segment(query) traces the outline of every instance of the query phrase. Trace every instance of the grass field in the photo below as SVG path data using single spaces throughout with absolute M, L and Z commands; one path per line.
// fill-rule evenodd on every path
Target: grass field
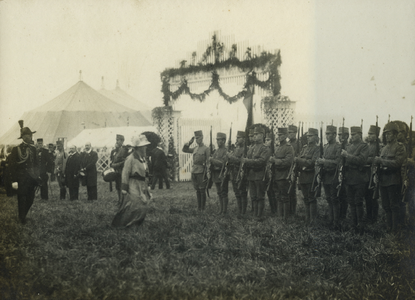
M 0 256 L 0 299 L 411 299 L 415 298 L 415 234 L 411 230 L 399 236 L 387 235 L 382 224 L 369 226 L 364 236 L 357 236 L 349 232 L 335 232 L 324 228 L 326 203 L 320 199 L 318 225 L 312 229 L 304 228 L 304 209 L 299 199 L 298 216 L 285 223 L 269 215 L 268 206 L 265 220 L 259 223 L 252 218 L 236 219 L 234 194 L 230 191 L 230 213 L 228 217 L 217 216 L 216 194 L 213 188 L 205 213 L 198 213 L 195 208 L 194 192 L 190 183 L 173 183 L 171 190 L 154 190 L 154 200 L 143 226 L 126 229 L 114 229 L 110 225 L 116 210 L 116 192 L 110 193 L 107 184 L 99 182 L 99 200 L 92 203 L 86 202 L 85 188 L 81 188 L 83 201 L 57 201 L 58 187 L 53 183 L 54 199 L 42 201 L 37 198 L 28 216 L 28 223 L 23 226 L 16 221 L 17 200 L 1 194 L 0 203 L 1 225 Z

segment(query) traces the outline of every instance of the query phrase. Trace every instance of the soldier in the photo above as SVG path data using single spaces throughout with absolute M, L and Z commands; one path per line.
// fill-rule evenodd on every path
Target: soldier
M 267 196 L 268 198 L 271 211 L 271 214 L 276 214 L 278 209 L 277 208 L 277 202 L 274 189 L 272 185 L 271 184 L 267 191 Z M 266 146 L 270 148 L 271 154 L 273 154 L 272 142 L 274 138 L 272 132 L 268 132 L 270 133 L 266 133 L 265 144 Z M 272 164 L 271 169 L 272 174 L 274 170 L 274 165 Z
M 239 167 L 241 163 L 241 159 L 244 155 L 245 139 L 245 131 L 237 131 L 237 139 L 235 145 L 236 147 L 233 153 L 228 153 L 230 172 L 230 179 L 232 183 L 233 190 L 235 194 L 237 204 L 238 212 L 238 216 L 246 215 L 247 203 L 247 189 L 246 178 L 240 185 L 238 181 L 237 182 L 238 176 Z
M 408 154 L 407 165 L 408 171 L 407 176 L 408 184 L 406 196 L 406 200 L 408 204 L 409 222 L 410 227 L 415 225 L 415 146 L 415 131 L 412 131 L 412 142 L 411 144 L 412 148 L 411 150 L 408 146 Z M 408 142 L 410 137 L 408 135 Z
M 39 175 L 39 161 L 37 158 L 36 149 L 33 145 L 32 135 L 37 131 L 32 132 L 28 127 L 23 127 L 23 121 L 19 121 L 20 127 L 21 127 L 19 139 L 23 140 L 21 144 L 13 148 L 9 156 L 9 166 L 10 168 L 12 185 L 13 189 L 17 190 L 18 210 L 18 215 L 19 219 L 22 224 L 26 224 L 26 216 L 32 205 L 35 195 L 35 190 L 37 186 L 42 184 L 42 181 Z
M 298 179 L 301 191 L 302 191 L 304 204 L 305 204 L 306 220 L 306 225 L 315 225 L 316 220 L 317 216 L 317 200 L 311 190 L 312 183 L 314 178 L 315 168 L 315 163 L 319 156 L 319 147 L 317 146 L 318 138 L 318 130 L 313 128 L 309 128 L 307 134 L 307 145 L 304 145 L 299 157 L 295 157 L 294 160 L 297 164 L 300 170 L 300 174 Z
M 186 153 L 190 153 L 193 154 L 193 164 L 191 173 L 193 185 L 197 195 L 198 210 L 202 212 L 205 208 L 206 200 L 206 191 L 207 181 L 205 181 L 205 177 L 207 165 L 208 161 L 210 157 L 210 149 L 203 144 L 203 131 L 194 131 L 195 136 L 191 138 L 189 142 L 184 145 L 182 151 Z M 193 148 L 189 148 L 195 139 L 196 139 L 197 146 Z
M 265 133 L 263 128 L 257 126 L 254 130 L 254 138 L 253 136 L 254 143 L 249 149 L 247 154 L 247 158 L 243 158 L 242 160 L 247 168 L 248 172 L 247 179 L 249 182 L 249 186 L 250 196 L 253 204 L 254 210 L 254 214 L 258 219 L 262 218 L 265 202 L 264 201 L 266 187 L 262 177 L 264 177 L 266 164 L 271 154 L 269 148 L 265 146 L 263 142 Z
M 112 150 L 110 154 L 110 167 L 114 169 L 117 174 L 115 181 L 116 188 L 118 196 L 118 200 L 120 203 L 121 199 L 121 177 L 122 171 L 126 157 L 128 156 L 128 151 L 127 147 L 123 146 L 123 144 L 125 139 L 123 135 L 117 134 L 116 137 L 115 149 Z
M 363 204 L 367 185 L 369 181 L 369 177 L 364 167 L 366 164 L 368 156 L 368 145 L 362 141 L 362 130 L 360 126 L 353 126 L 350 128 L 351 134 L 350 144 L 348 145 L 346 150 L 342 149 L 341 156 L 345 158 L 344 173 L 344 183 L 345 183 L 347 199 L 349 204 L 353 226 L 356 232 L 363 233 L 364 226 L 363 221 Z
M 37 156 L 39 163 L 39 167 L 40 177 L 42 180 L 42 184 L 40 188 L 41 195 L 41 199 L 44 200 L 48 200 L 48 180 L 49 178 L 47 172 L 50 168 L 50 163 L 51 165 L 49 151 L 43 147 L 43 139 L 38 137 L 37 142 Z
M 324 145 L 324 149 L 323 158 L 317 159 L 317 164 L 321 165 L 322 169 L 322 182 L 326 198 L 328 204 L 329 216 L 329 226 L 333 225 L 335 229 L 339 228 L 340 203 L 337 194 L 338 178 L 336 175 L 336 169 L 340 162 L 341 148 L 340 144 L 336 142 L 337 131 L 336 127 L 331 125 L 327 125 L 326 130 L 326 138 L 328 143 Z
M 50 164 L 49 163 L 47 172 L 51 174 L 50 179 L 51 183 L 52 182 L 56 180 L 54 170 L 55 172 L 55 165 L 54 163 L 56 158 L 55 149 L 56 148 L 54 144 L 53 143 L 49 143 L 48 146 L 48 152 Z
M 293 147 L 294 153 L 294 157 L 298 156 L 300 154 L 302 146 L 301 141 L 297 139 L 298 132 L 299 128 L 296 127 L 298 126 L 293 125 L 289 125 L 288 130 L 288 134 L 289 144 Z M 297 187 L 296 189 L 297 183 L 293 181 L 293 185 L 290 192 L 290 214 L 294 216 L 296 214 L 297 200 Z
M 378 145 L 377 144 L 377 138 L 380 132 L 380 128 L 375 126 L 376 125 L 371 125 L 368 132 L 368 155 L 367 164 L 365 165 L 365 169 L 368 174 L 369 178 L 370 178 L 372 172 L 371 168 L 375 157 L 379 155 L 377 152 Z M 367 186 L 365 194 L 366 214 L 366 218 L 368 223 L 372 224 L 376 222 L 378 217 L 378 211 L 379 207 L 378 198 L 373 199 L 374 193 L 374 189 Z
M 396 232 L 398 229 L 400 221 L 401 185 L 402 185 L 401 172 L 401 168 L 406 158 L 406 151 L 404 145 L 397 141 L 397 137 L 399 128 L 394 122 L 388 122 L 383 129 L 383 133 L 387 143 L 381 151 L 380 157 L 378 156 L 374 158 L 374 163 L 380 165 L 380 177 L 379 181 L 382 206 L 386 214 L 386 221 L 388 230 L 391 231 Z
M 59 139 L 56 143 L 57 147 L 55 162 L 55 172 L 54 172 L 58 182 L 60 190 L 60 200 L 65 200 L 66 196 L 65 178 L 64 178 L 66 163 L 67 155 L 64 150 L 63 145 L 63 141 Z
M 218 132 L 216 138 L 218 149 L 215 151 L 210 159 L 210 161 L 212 168 L 212 179 L 216 186 L 217 193 L 219 198 L 220 208 L 219 214 L 227 214 L 228 198 L 228 183 L 229 179 L 225 178 L 222 185 L 222 178 L 220 177 L 220 173 L 223 165 L 226 161 L 227 154 L 227 150 L 225 146 L 226 140 L 226 134 Z
M 278 135 L 279 145 L 275 149 L 274 156 L 269 159 L 274 165 L 274 182 L 273 182 L 277 200 L 278 216 L 286 220 L 290 214 L 290 196 L 288 192 L 290 184 L 287 178 L 292 164 L 294 159 L 294 150 L 292 146 L 287 142 L 288 130 L 287 128 L 278 128 Z
M 348 205 L 346 192 L 345 185 L 342 185 L 341 188 L 339 195 L 340 211 L 339 217 L 340 221 L 341 221 L 345 220 L 347 213 L 348 209 Z M 338 135 L 339 141 L 342 147 L 342 149 L 346 149 L 348 144 L 349 136 L 349 128 L 345 127 L 339 127 L 338 131 Z
M 253 146 L 255 142 L 254 139 L 254 128 L 250 128 L 248 132 L 249 144 L 247 145 L 249 150 L 252 146 Z M 254 204 L 251 196 L 251 211 L 253 214 L 254 210 Z M 248 184 L 248 190 L 249 188 L 249 182 Z

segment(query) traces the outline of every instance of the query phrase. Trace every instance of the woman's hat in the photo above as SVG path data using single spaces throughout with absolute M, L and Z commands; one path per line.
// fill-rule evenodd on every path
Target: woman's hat
M 145 135 L 140 135 L 132 138 L 132 147 L 142 147 L 150 144 L 150 143 L 147 139 Z

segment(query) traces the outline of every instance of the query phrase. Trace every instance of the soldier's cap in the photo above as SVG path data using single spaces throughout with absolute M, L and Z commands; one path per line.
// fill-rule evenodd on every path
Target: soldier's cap
M 308 137 L 309 135 L 313 135 L 318 136 L 318 129 L 313 128 L 309 128 L 307 133 Z
M 197 131 L 195 131 L 194 134 L 196 137 L 202 136 L 203 138 L 203 131 L 199 130 Z
M 117 139 L 125 140 L 125 137 L 124 136 L 120 134 L 116 134 L 116 139 L 119 140 Z
M 397 124 L 393 122 L 390 122 L 388 123 L 384 126 L 383 133 L 384 133 L 392 131 L 396 131 L 397 134 L 399 132 L 399 128 Z
M 361 134 L 362 132 L 362 130 L 360 126 L 351 126 L 350 130 L 351 132 L 351 134 Z
M 345 127 L 339 127 L 338 132 L 338 134 L 343 134 L 341 133 L 349 134 L 349 128 Z
M 288 133 L 288 129 L 286 128 L 278 128 L 277 134 L 279 135 L 283 135 Z
M 245 132 L 243 131 L 238 131 L 237 134 L 237 136 L 235 137 L 240 138 L 245 138 Z
M 332 125 L 327 125 L 326 128 L 326 133 L 332 133 L 336 134 L 337 132 L 337 127 Z
M 265 132 L 263 128 L 259 126 L 257 126 L 256 128 L 255 126 L 254 133 L 255 134 L 265 134 Z
M 376 127 L 375 125 L 370 125 L 370 127 L 368 133 L 368 134 L 372 134 L 379 135 L 380 131 L 380 127 Z
M 226 139 L 226 134 L 224 133 L 218 132 L 216 136 L 216 139 Z
M 268 132 L 267 134 L 266 132 L 266 137 L 264 138 L 268 139 L 272 139 L 273 137 L 273 133 L 272 132 Z
M 33 131 L 33 132 L 27 127 L 23 127 L 25 128 L 21 128 L 20 131 L 20 137 L 17 139 L 21 139 L 23 135 L 28 135 L 28 134 L 30 135 L 36 133 L 36 131 Z
M 56 143 L 58 145 L 63 145 L 63 141 L 61 140 L 57 140 Z
M 249 129 L 249 135 L 250 137 L 254 135 L 254 129 Z
M 37 142 L 43 142 L 43 138 L 39 138 L 38 137 Z
M 291 133 L 297 133 L 298 129 L 298 127 L 294 125 L 289 125 L 288 128 L 288 132 Z
M 48 146 L 54 146 L 54 144 L 53 143 L 49 143 Z

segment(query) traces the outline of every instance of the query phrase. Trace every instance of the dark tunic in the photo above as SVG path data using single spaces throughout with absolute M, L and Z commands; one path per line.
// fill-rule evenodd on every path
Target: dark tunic
M 315 164 L 316 161 L 319 157 L 320 152 L 319 147 L 315 144 L 310 145 L 305 145 L 303 148 L 297 161 L 298 166 L 300 170 L 299 181 L 300 184 L 312 184 L 314 178 Z

